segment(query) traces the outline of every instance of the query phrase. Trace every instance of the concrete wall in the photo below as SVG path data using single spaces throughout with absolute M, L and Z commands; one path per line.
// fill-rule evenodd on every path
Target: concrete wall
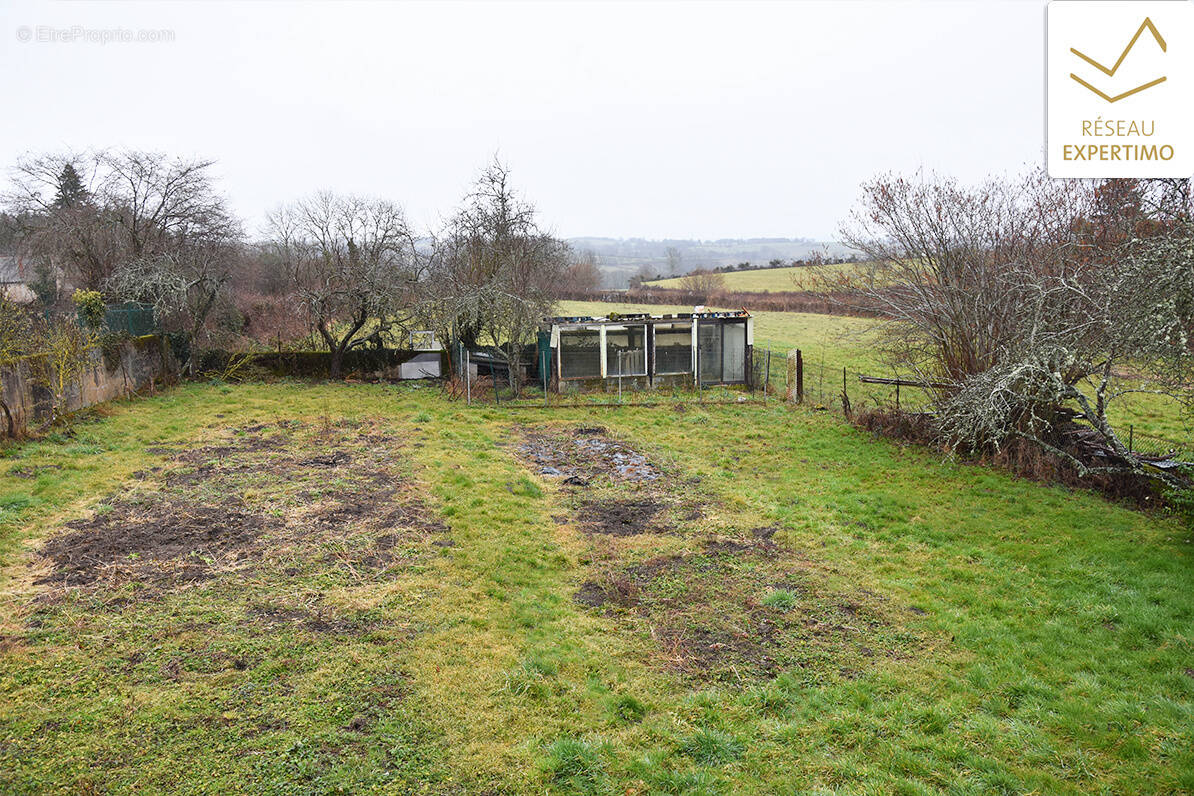
M 107 353 L 97 348 L 90 353 L 91 365 L 70 387 L 65 404 L 66 411 L 73 411 L 172 381 L 177 377 L 178 367 L 164 338 L 157 336 L 146 336 L 126 341 Z M 39 364 L 34 358 L 26 358 L 9 369 L 0 371 L 0 400 L 4 405 L 0 410 L 0 437 L 21 434 L 44 423 L 50 417 L 52 404 L 50 391 L 37 379 Z

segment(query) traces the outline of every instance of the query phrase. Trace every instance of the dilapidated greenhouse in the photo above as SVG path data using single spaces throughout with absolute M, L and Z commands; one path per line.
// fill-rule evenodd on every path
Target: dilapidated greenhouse
M 753 320 L 747 311 L 699 312 L 662 315 L 612 313 L 605 317 L 552 317 L 542 322 L 540 338 L 541 356 L 550 363 L 551 385 L 557 392 L 572 388 L 601 389 L 620 380 L 629 388 L 646 388 L 719 384 L 740 384 L 749 386 L 752 376 Z

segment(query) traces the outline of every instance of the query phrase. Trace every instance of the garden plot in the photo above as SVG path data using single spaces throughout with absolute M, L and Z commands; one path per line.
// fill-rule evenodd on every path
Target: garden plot
M 65 531 L 49 539 L 42 550 L 50 569 L 36 583 L 52 588 L 132 585 L 138 597 L 152 596 L 224 574 L 247 578 L 284 560 L 292 562 L 281 574 L 296 575 L 305 565 L 329 561 L 358 576 L 363 572 L 379 572 L 414 560 L 447 543 L 446 527 L 429 512 L 401 467 L 398 443 L 391 437 L 356 427 L 313 429 L 296 424 L 258 425 L 228 430 L 225 439 L 203 447 L 174 451 L 158 450 L 170 457 L 170 466 L 139 474 L 136 488 L 108 499 L 88 518 L 68 523 Z
M 516 451 L 541 478 L 559 484 L 559 497 L 570 509 L 569 521 L 590 541 L 595 561 L 573 596 L 574 602 L 608 617 L 629 632 L 650 636 L 654 645 L 653 664 L 701 682 L 767 680 L 782 672 L 809 668 L 834 670 L 846 678 L 867 667 L 870 658 L 908 658 L 923 642 L 889 617 L 883 601 L 868 593 L 844 593 L 826 588 L 824 575 L 801 552 L 784 548 L 774 540 L 778 527 L 764 526 L 742 529 L 702 521 L 709 507 L 697 481 L 659 467 L 646 454 L 598 427 L 528 431 Z
M 902 659 L 912 656 L 924 641 L 894 623 L 883 600 L 863 591 L 844 593 L 827 588 L 822 574 L 796 551 L 785 550 L 767 541 L 755 539 L 736 541 L 704 539 L 695 550 L 656 556 L 635 563 L 618 555 L 596 567 L 573 599 L 653 639 L 656 645 L 655 664 L 700 681 L 766 680 L 786 671 L 834 671 L 850 678 L 878 657 Z

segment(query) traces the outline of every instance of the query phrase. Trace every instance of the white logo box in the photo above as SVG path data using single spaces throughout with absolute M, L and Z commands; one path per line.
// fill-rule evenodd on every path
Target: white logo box
M 1052 0 L 1047 7 L 1047 158 L 1049 175 L 1057 178 L 1158 177 L 1189 177 L 1194 174 L 1194 4 L 1185 0 L 1138 0 L 1133 2 L 1093 0 Z

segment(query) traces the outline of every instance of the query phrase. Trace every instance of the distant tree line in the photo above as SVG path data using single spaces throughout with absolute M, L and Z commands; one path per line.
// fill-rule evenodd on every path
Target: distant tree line
M 27 266 L 38 305 L 26 317 L 74 317 L 73 295 L 81 290 L 108 303 L 132 301 L 150 305 L 159 327 L 188 341 L 186 367 L 193 372 L 203 348 L 284 346 L 308 335 L 331 353 L 331 374 L 339 375 L 345 354 L 358 348 L 405 345 L 411 330 L 434 329 L 443 340 L 461 340 L 470 345 L 516 346 L 530 339 L 540 317 L 549 313 L 558 295 L 598 290 L 602 278 L 592 252 L 577 252 L 538 226 L 536 209 L 513 189 L 507 168 L 497 161 L 484 168 L 460 205 L 440 229 L 415 230 L 394 200 L 322 192 L 282 205 L 269 215 L 265 236 L 250 239 L 215 184 L 211 161 L 124 149 L 27 156 L 17 161 L 0 217 L 0 253 L 15 255 Z M 4 308 L 19 313 L 12 301 Z

